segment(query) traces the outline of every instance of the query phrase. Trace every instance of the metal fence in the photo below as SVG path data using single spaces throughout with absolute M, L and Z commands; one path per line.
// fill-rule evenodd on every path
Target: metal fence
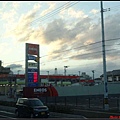
M 52 105 L 50 104 L 55 105 L 61 105 L 68 106 L 79 107 L 77 108 L 81 107 L 87 109 L 104 109 L 104 98 L 102 97 L 89 97 L 73 96 L 65 96 L 67 97 L 62 96 L 60 97 L 40 97 L 40 98 L 43 102 L 43 103 L 47 105 Z M 109 109 L 114 110 L 115 110 L 119 111 L 120 109 L 120 101 L 119 97 L 111 97 L 109 98 L 108 99 Z

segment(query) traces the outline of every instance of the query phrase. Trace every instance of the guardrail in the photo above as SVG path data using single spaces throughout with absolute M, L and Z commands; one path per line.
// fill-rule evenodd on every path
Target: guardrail
M 104 109 L 104 99 L 105 98 L 101 97 L 96 98 L 98 97 L 92 97 L 94 98 L 90 97 L 72 96 L 68 96 L 66 97 L 62 96 L 60 97 L 40 97 L 40 98 L 44 103 L 44 104 L 48 105 L 52 104 L 53 105 L 58 105 L 71 106 L 79 108 L 82 107 L 80 108 L 93 109 L 102 109 L 100 110 Z M 120 109 L 120 101 L 119 97 L 112 97 L 108 99 L 109 109 L 114 110 L 115 110 L 119 111 Z

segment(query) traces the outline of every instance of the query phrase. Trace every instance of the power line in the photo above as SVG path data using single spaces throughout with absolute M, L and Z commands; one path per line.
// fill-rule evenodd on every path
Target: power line
M 87 56 L 88 54 L 88 58 L 89 57 L 93 56 L 93 54 L 97 54 L 97 55 L 102 53 L 104 51 L 95 51 L 97 52 L 87 53 L 78 55 L 79 56 L 84 57 L 82 56 Z M 57 61 L 62 60 L 60 59 L 56 59 L 58 60 L 54 60 L 50 61 L 52 60 L 45 62 L 43 62 L 40 64 L 44 63 Z M 109 49 L 107 50 L 106 51 L 106 52 L 110 52 L 114 50 L 117 50 L 115 49 Z M 67 59 L 67 58 L 71 59 L 73 56 L 69 57 L 61 58 L 63 59 Z M 118 51 L 120 51 L 119 49 Z M 90 55 L 91 55 L 92 56 L 90 56 Z M 76 55 L 76 56 L 77 56 L 77 55 Z
M 45 18 L 46 16 L 42 16 L 42 17 L 36 19 L 36 20 L 34 20 L 28 24 L 31 24 L 32 23 L 32 25 L 35 25 L 33 24 L 34 22 L 37 22 L 39 19 L 41 19 L 41 21 L 43 21 L 49 18 L 49 17 L 52 17 L 54 15 L 53 13 L 54 13 L 54 11 L 56 12 L 56 10 L 58 11 L 60 9 L 63 7 L 68 4 L 69 5 L 69 2 L 55 9 L 55 10 L 52 11 L 53 11 L 45 15 L 47 15 L 48 18 Z M 67 7 L 65 9 L 67 9 L 78 3 L 78 2 L 75 3 Z M 17 29 L 11 30 L 11 33 L 12 31 L 16 31 Z M 43 17 L 44 19 L 42 20 Z M 50 16 L 50 15 L 52 15 Z M 62 10 L 63 11 L 63 10 Z M 53 13 L 52 13 L 53 12 Z M 56 13 L 57 14 L 57 13 Z
M 56 30 L 55 28 L 55 30 L 51 30 L 46 33 L 47 34 Z M 79 2 L 75 3 L 68 7 L 68 8 L 78 3 Z M 45 33 L 41 33 L 40 36 L 43 37 L 41 36 Z M 16 29 L 12 30 L 10 31 L 16 31 Z M 32 23 L 31 21 L 29 24 Z M 90 16 L 86 17 L 87 18 Z M 66 9 L 67 9 L 67 8 L 66 7 Z M 50 13 L 49 12 L 49 14 L 50 14 Z M 91 14 L 91 16 L 92 16 L 92 15 Z M 45 17 L 45 16 L 44 15 L 44 17 Z M 51 15 L 51 17 L 52 17 L 52 16 Z M 43 20 L 42 19 L 42 21 L 43 21 Z M 34 22 L 34 21 L 33 20 L 33 22 Z
M 71 48 L 72 49 L 64 50 L 64 51 L 61 51 L 57 53 L 62 53 L 63 52 L 69 51 L 74 49 L 82 48 L 82 47 L 85 47 L 90 45 L 94 45 L 95 44 L 101 43 L 102 41 L 94 42 L 94 43 L 91 43 L 87 45 L 84 45 L 79 47 L 76 47 L 76 48 Z M 106 40 L 106 43 L 107 41 L 109 42 L 109 41 L 114 41 L 114 40 L 117 40 L 120 39 L 120 38 L 108 39 Z M 10 63 L 16 63 L 17 62 L 25 61 L 26 60 L 14 61 L 14 62 L 10 62 Z M 49 55 L 45 55 L 40 57 L 41 58 L 51 55 L 50 53 Z M 96 49 L 96 47 L 92 49 L 91 50 Z M 120 45 L 120 43 L 117 44 L 115 45 Z M 4 63 L 4 64 L 9 64 L 9 63 Z M 106 46 L 110 46 L 110 45 L 106 45 Z M 97 47 L 101 47 L 101 46 L 97 46 Z M 89 49 L 90 50 L 90 49 Z
M 35 22 L 36 22 L 40 19 L 42 20 L 38 22 L 40 22 L 45 20 L 53 16 L 58 13 L 59 10 L 55 9 L 58 10 L 54 12 L 55 11 L 51 11 L 53 12 L 55 13 L 51 13 L 47 15 L 47 18 L 45 18 L 46 16 L 45 17 L 43 16 L 44 19 L 41 18 L 42 17 L 38 18 L 38 20 L 35 20 Z M 73 4 L 67 7 L 65 7 L 65 9 L 62 8 L 64 10 L 62 10 L 63 12 L 66 8 L 67 9 L 73 6 L 78 3 L 77 1 L 77 3 L 73 3 Z M 64 7 L 62 6 L 60 6 L 60 9 L 61 11 L 61 7 Z M 31 23 L 34 23 L 34 20 L 33 22 Z M 31 24 L 33 25 L 35 24 Z M 58 7 L 58 9 L 59 9 L 59 8 Z
M 69 50 L 65 50 L 57 52 L 56 54 L 68 51 L 75 49 L 81 48 L 84 47 L 91 45 L 97 44 L 102 42 L 103 41 L 99 41 L 97 42 L 91 43 L 87 45 L 83 45 L 78 47 L 67 49 Z M 106 42 L 109 41 L 119 40 L 120 38 L 115 38 L 113 39 L 109 39 L 105 40 Z M 49 54 L 49 55 L 40 56 L 42 57 L 40 58 L 45 57 L 53 54 Z

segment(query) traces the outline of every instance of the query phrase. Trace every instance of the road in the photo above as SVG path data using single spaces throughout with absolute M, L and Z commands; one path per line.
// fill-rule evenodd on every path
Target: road
M 13 107 L 4 106 L 0 106 L 0 118 L 5 118 L 14 119 L 18 119 L 16 118 L 15 117 L 15 113 L 14 115 L 15 108 Z M 48 118 L 81 118 L 86 119 L 86 117 L 79 115 L 66 114 L 53 112 L 50 112 L 50 117 Z
M 110 118 L 110 116 L 116 117 L 115 116 L 119 117 L 120 115 L 120 113 L 118 112 L 113 111 L 111 112 L 103 111 L 96 109 L 98 110 L 93 109 L 95 108 L 95 105 L 98 109 L 99 106 L 96 106 L 97 105 L 93 103 L 100 101 L 99 100 L 101 99 L 96 98 L 98 99 L 96 99 L 92 101 L 91 99 L 90 103 L 91 101 L 90 109 L 87 110 L 88 107 L 89 109 L 88 104 L 87 105 L 84 99 L 83 103 L 85 104 L 82 104 L 82 107 L 78 105 L 77 106 L 76 108 L 75 106 L 75 113 L 79 115 L 76 115 L 64 114 L 60 113 L 50 112 L 50 118 L 78 118 L 76 119 L 83 118 L 83 119 L 90 118 Z M 15 108 L 14 107 L 0 106 L 0 111 L 4 111 L 5 112 L 0 112 L 0 118 L 9 117 L 7 118 L 11 117 L 12 113 L 14 115 L 12 116 L 15 120 L 14 113 Z M 12 101 L 14 100 L 10 98 L 9 100 L 8 98 L 4 96 L 2 98 L 0 95 L 0 100 L 8 101 Z M 104 106 L 100 105 L 101 108 Z M 113 104 L 115 101 L 113 102 L 112 100 Z M 69 103 L 65 104 L 68 105 L 68 104 Z M 80 102 L 82 102 L 81 100 Z M 8 112 L 10 113 L 7 113 Z

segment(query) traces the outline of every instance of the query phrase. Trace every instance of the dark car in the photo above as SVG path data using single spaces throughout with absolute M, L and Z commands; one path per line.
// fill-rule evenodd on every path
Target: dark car
M 49 116 L 49 108 L 43 104 L 43 103 L 40 99 L 36 98 L 18 98 L 16 105 L 16 108 L 15 113 L 16 117 L 28 117 L 33 118 L 33 117 L 48 118 Z

